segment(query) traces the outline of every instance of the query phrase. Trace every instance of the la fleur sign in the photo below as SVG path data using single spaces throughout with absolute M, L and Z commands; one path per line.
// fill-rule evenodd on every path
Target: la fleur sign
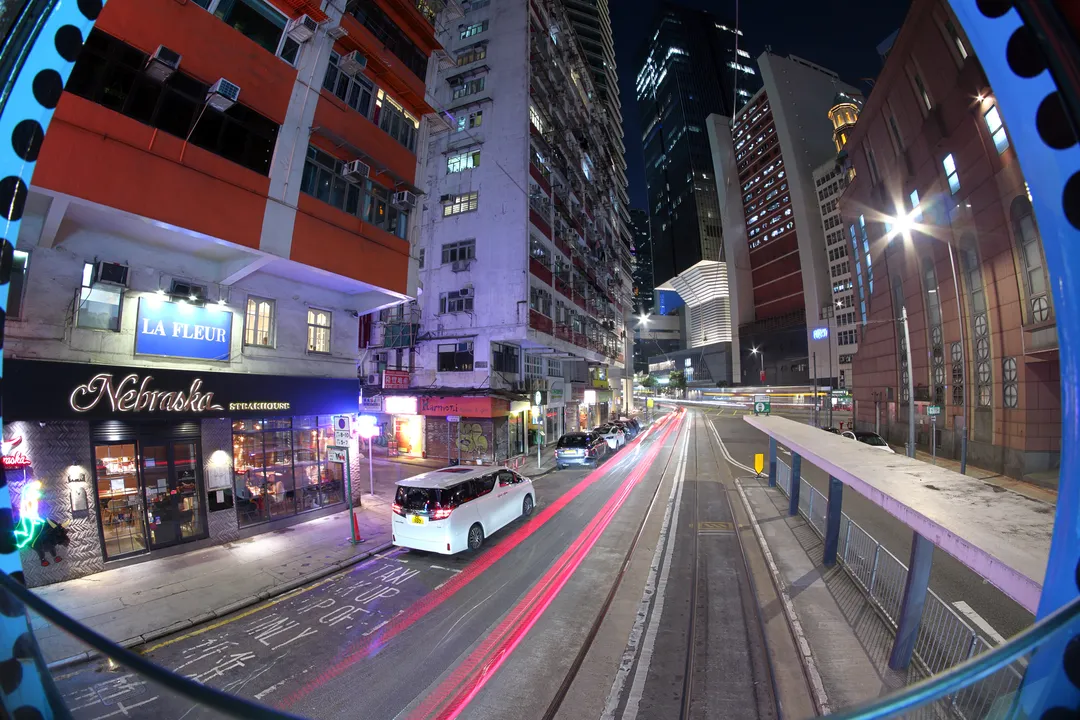
M 152 390 L 153 377 L 148 375 L 141 378 L 136 374 L 128 374 L 118 381 L 110 373 L 102 373 L 95 376 L 88 382 L 75 388 L 69 398 L 71 408 L 78 412 L 89 412 L 104 402 L 108 402 L 114 412 L 154 412 L 199 413 L 209 411 L 222 411 L 223 407 L 213 402 L 214 392 L 202 392 L 202 379 L 194 378 L 187 392 Z

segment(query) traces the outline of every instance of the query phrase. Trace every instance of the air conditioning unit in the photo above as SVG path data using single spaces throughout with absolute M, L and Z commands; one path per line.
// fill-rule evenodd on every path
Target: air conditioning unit
M 311 39 L 315 34 L 318 28 L 318 23 L 314 20 L 305 14 L 298 17 L 290 21 L 286 31 L 288 37 L 298 43 L 304 43 Z
M 155 52 L 150 56 L 144 69 L 145 75 L 159 82 L 164 82 L 179 68 L 182 55 L 160 44 Z
M 392 199 L 392 204 L 401 209 L 411 209 L 415 207 L 417 200 L 417 196 L 413 193 L 409 191 L 398 191 L 393 194 Z
M 367 57 L 362 54 L 358 51 L 353 51 L 345 55 L 341 56 L 338 62 L 338 69 L 350 76 L 355 76 L 367 67 Z
M 381 377 L 380 373 L 369 373 L 369 374 L 361 376 L 364 385 L 369 386 L 381 386 Z
M 129 270 L 128 266 L 109 262 L 96 262 L 94 270 L 94 282 L 99 283 L 127 287 Z
M 206 103 L 216 110 L 223 112 L 232 106 L 238 99 L 240 92 L 240 87 L 224 78 L 219 78 L 210 88 L 206 97 Z
M 347 179 L 353 181 L 359 181 L 367 178 L 370 173 L 370 166 L 359 160 L 354 160 L 345 164 L 342 170 L 342 176 Z
M 452 262 L 452 272 L 460 272 L 469 270 L 471 266 L 471 260 L 457 260 Z M 471 287 L 470 290 L 471 293 Z
M 444 194 L 440 196 L 440 203 L 446 203 L 450 202 L 453 198 L 453 195 L 449 194 Z
M 468 285 L 460 289 L 459 293 L 459 297 L 464 298 L 469 298 L 473 297 L 474 289 L 472 285 Z
M 348 31 L 344 28 L 339 25 L 332 28 L 327 31 L 328 36 L 333 39 L 338 40 L 348 36 Z

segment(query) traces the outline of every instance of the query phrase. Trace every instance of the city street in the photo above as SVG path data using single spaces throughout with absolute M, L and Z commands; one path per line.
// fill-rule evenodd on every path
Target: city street
M 941 550 L 935 548 L 930 588 L 962 615 L 989 640 L 996 643 L 1003 637 L 1008 638 L 1029 626 L 1033 620 L 1032 615 L 969 569 Z M 869 500 L 854 492 L 848 491 L 843 495 L 843 509 L 848 516 L 904 563 L 908 562 L 912 537 L 910 529 Z M 715 425 L 724 443 L 734 459 L 752 467 L 754 454 L 761 453 L 768 457 L 769 443 L 767 436 L 747 423 L 740 417 L 721 416 L 710 412 L 708 417 Z M 816 489 L 828 494 L 828 474 L 804 461 L 802 468 L 803 477 Z M 791 465 L 790 452 L 781 447 L 778 458 Z M 1052 522 L 1053 508 L 1047 505 L 1047 521 Z

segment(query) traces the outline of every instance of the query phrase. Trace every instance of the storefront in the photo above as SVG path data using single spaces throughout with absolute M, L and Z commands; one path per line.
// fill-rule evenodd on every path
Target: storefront
M 565 432 L 564 412 L 565 404 L 565 380 L 552 378 L 547 380 L 547 405 L 545 406 L 546 424 L 545 444 L 555 444 Z
M 511 400 L 487 394 L 486 396 L 419 396 L 418 401 L 418 413 L 424 417 L 424 440 L 428 458 L 445 459 L 451 463 L 474 464 L 493 464 L 510 458 L 510 437 L 509 420 Z
M 414 396 L 387 395 L 383 397 L 383 409 L 387 425 L 384 431 L 388 437 L 388 452 L 392 456 L 424 457 L 424 417 L 418 414 L 418 398 Z
M 327 460 L 327 445 L 333 444 L 332 414 L 357 414 L 359 389 L 356 380 L 205 372 L 20 360 L 8 360 L 6 364 L 4 451 L 19 468 L 8 476 L 13 497 L 40 482 L 40 526 L 25 542 L 23 564 L 29 586 L 65 580 L 105 569 L 105 563 L 181 551 L 237 539 L 245 535 L 341 509 L 345 499 L 344 466 Z

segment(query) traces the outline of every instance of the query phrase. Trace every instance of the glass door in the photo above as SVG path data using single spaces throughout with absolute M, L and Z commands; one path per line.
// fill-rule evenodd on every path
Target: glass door
M 144 520 L 144 501 L 139 482 L 136 448 L 134 443 L 95 445 L 95 477 L 103 545 L 106 561 L 148 550 Z
M 194 441 L 176 441 L 156 444 L 147 444 L 142 447 L 142 473 L 145 492 L 147 525 L 149 532 L 151 549 L 157 549 L 205 536 L 205 527 L 201 475 L 198 460 L 198 444 Z

